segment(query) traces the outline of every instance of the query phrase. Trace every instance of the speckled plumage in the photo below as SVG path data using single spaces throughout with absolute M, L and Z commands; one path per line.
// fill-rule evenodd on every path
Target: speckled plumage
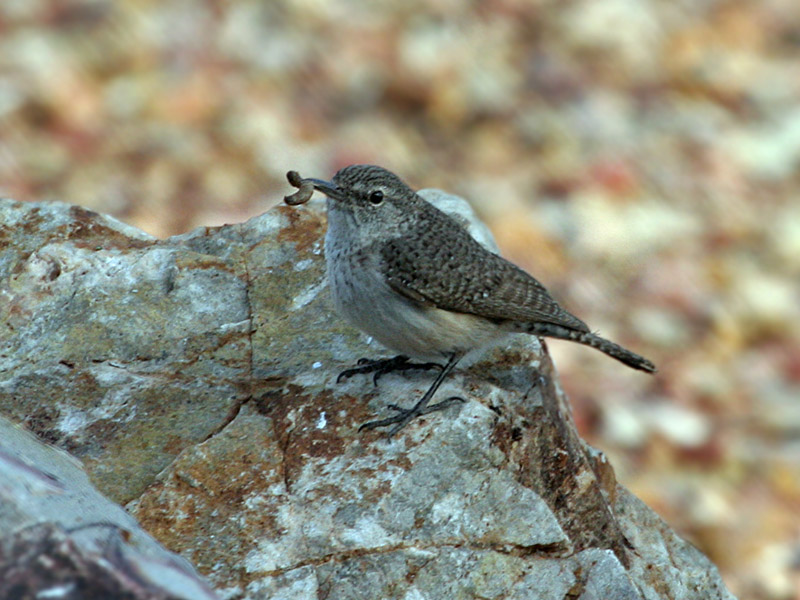
M 648 360 L 589 331 L 585 323 L 561 307 L 535 278 L 482 246 L 455 220 L 424 200 L 393 173 L 374 165 L 353 165 L 338 171 L 331 182 L 302 178 L 294 171 L 286 177 L 299 191 L 285 198 L 287 205 L 303 204 L 310 198 L 312 187 L 328 196 L 328 229 L 325 240 L 327 271 L 333 303 L 339 313 L 363 331 L 402 355 L 386 361 L 375 361 L 341 373 L 340 378 L 371 371 L 379 375 L 389 369 L 409 367 L 406 356 L 434 360 L 447 359 L 439 374 L 424 396 L 410 409 L 396 408 L 395 416 L 362 425 L 367 429 L 392 425 L 389 436 L 398 431 L 415 417 L 451 405 L 453 398 L 429 407 L 430 398 L 463 355 L 509 333 L 520 332 L 575 341 L 597 349 L 633 368 L 653 373 L 656 369 Z
M 585 323 L 561 307 L 535 278 L 506 260 L 483 247 L 455 220 L 424 200 L 393 173 L 374 165 L 352 165 L 337 172 L 331 185 L 315 180 L 328 197 L 329 227 L 326 240 L 329 279 L 336 307 L 346 318 L 390 348 L 405 354 L 430 357 L 464 353 L 508 332 L 524 332 L 571 340 L 596 348 L 634 368 L 652 372 L 656 369 L 649 361 L 591 332 Z M 383 195 L 379 204 L 369 200 L 376 191 Z
M 441 309 L 480 316 L 496 322 L 524 322 L 541 321 L 587 332 L 589 328 L 580 320 L 562 308 L 536 279 L 501 257 L 490 252 L 473 239 L 464 228 L 447 215 L 423 201 L 414 221 L 401 236 L 379 243 L 383 272 L 390 286 L 400 294 Z

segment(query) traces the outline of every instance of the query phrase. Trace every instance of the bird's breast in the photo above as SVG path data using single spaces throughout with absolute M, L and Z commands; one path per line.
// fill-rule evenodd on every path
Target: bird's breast
M 326 236 L 326 249 L 327 271 L 331 294 L 335 308 L 344 318 L 388 348 L 398 353 L 417 358 L 436 360 L 452 352 L 464 352 L 483 345 L 502 333 L 495 324 L 476 316 L 448 311 L 414 301 L 397 292 L 388 285 L 380 267 L 380 258 L 376 253 L 358 249 L 337 239 L 330 240 Z

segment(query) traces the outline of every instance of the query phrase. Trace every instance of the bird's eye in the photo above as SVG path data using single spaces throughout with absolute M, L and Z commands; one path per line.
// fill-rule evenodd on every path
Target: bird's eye
M 380 190 L 376 190 L 369 193 L 368 200 L 374 205 L 380 205 L 383 201 L 384 197 L 384 193 Z

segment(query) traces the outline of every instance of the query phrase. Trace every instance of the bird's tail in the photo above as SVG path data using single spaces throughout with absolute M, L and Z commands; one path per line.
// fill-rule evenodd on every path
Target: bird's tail
M 581 331 L 557 325 L 545 323 L 534 323 L 525 328 L 527 332 L 535 335 L 570 340 L 592 347 L 625 364 L 632 368 L 651 373 L 655 373 L 657 369 L 651 361 L 617 344 L 588 331 Z
M 653 363 L 647 359 L 617 344 L 595 334 L 587 332 L 577 332 L 577 337 L 573 340 L 596 349 L 635 369 L 641 370 L 650 373 L 655 373 L 657 369 Z

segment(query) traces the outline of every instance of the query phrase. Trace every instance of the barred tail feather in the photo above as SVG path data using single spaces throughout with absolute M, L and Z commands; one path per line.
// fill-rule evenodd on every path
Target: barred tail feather
M 530 334 L 574 341 L 594 348 L 623 363 L 632 368 L 651 373 L 655 373 L 657 369 L 651 361 L 617 344 L 590 332 L 574 330 L 560 325 L 541 323 L 526 324 L 523 330 Z
M 575 341 L 586 345 L 596 349 L 621 362 L 635 369 L 641 370 L 650 373 L 655 373 L 657 369 L 653 363 L 647 359 L 617 344 L 592 333 L 580 332 Z

